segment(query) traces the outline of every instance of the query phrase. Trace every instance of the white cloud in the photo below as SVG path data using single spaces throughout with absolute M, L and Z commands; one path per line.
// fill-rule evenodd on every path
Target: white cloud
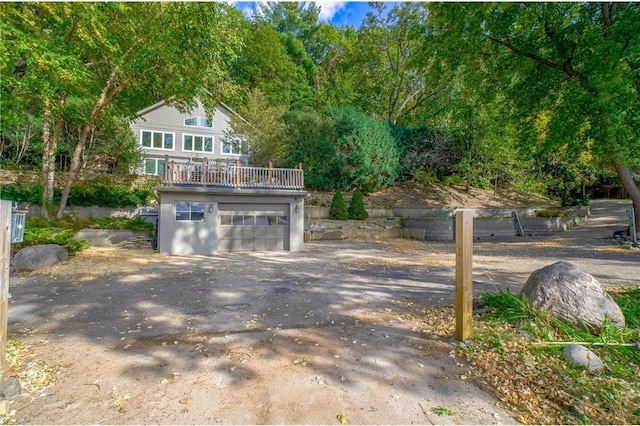
M 330 22 L 337 13 L 346 6 L 346 2 L 342 1 L 324 1 L 320 0 L 315 2 L 320 8 L 319 20 L 322 22 Z

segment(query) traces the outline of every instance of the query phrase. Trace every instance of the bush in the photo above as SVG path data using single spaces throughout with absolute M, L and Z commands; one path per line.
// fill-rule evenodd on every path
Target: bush
M 354 192 L 348 211 L 348 215 L 350 219 L 361 220 L 368 218 L 368 214 L 364 206 L 363 193 L 359 190 Z
M 330 219 L 335 220 L 345 220 L 349 218 L 349 214 L 347 208 L 343 195 L 341 191 L 338 191 L 334 193 L 329 212 Z
M 287 125 L 288 145 L 292 147 L 292 153 L 288 160 L 290 165 L 303 164 L 305 171 L 305 185 L 309 188 L 324 190 L 349 190 L 353 188 L 360 188 L 369 193 L 396 183 L 399 171 L 399 154 L 397 146 L 387 123 L 375 121 L 353 107 L 327 109 L 321 113 L 298 111 L 286 114 L 284 118 Z
M 545 218 L 552 218 L 556 217 L 561 218 L 565 216 L 565 215 L 564 211 L 560 210 L 550 209 L 546 209 L 542 210 L 537 210 L 535 211 L 535 215 L 536 217 Z
M 145 205 L 149 200 L 153 199 L 153 193 L 151 189 L 145 188 L 138 188 L 130 190 L 123 187 L 99 184 L 91 182 L 78 182 L 72 186 L 69 196 L 68 205 L 73 206 L 86 207 L 93 206 L 117 208 Z M 2 199 L 14 201 L 20 203 L 25 202 L 37 205 L 42 205 L 42 199 L 43 189 L 42 185 L 35 185 L 28 187 L 3 187 L 1 194 Z M 61 191 L 55 187 L 54 192 L 54 204 L 58 204 L 60 199 Z

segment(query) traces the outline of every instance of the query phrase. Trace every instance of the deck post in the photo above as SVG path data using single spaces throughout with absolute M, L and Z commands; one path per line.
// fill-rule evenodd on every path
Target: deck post
M 463 341 L 470 337 L 472 333 L 473 285 L 472 277 L 473 263 L 472 257 L 473 245 L 473 209 L 461 209 L 456 212 L 456 227 L 455 231 L 456 253 L 455 305 L 456 324 L 455 337 L 458 341 Z
M 236 163 L 236 185 L 239 186 L 241 185 L 240 166 L 241 164 L 240 160 L 237 160 Z
M 204 186 L 206 186 L 209 182 L 209 175 L 208 158 L 205 157 L 203 160 L 202 180 L 203 187 Z
M 268 169 L 269 167 L 268 174 L 268 186 L 271 187 L 272 187 L 273 181 L 272 183 L 273 175 L 273 162 L 269 160 L 269 164 Z

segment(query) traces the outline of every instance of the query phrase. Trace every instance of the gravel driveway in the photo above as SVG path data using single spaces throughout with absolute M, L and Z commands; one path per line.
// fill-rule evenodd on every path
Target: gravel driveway
M 308 243 L 300 253 L 239 253 L 204 256 L 167 257 L 145 250 L 94 249 L 44 273 L 12 277 L 8 331 L 33 348 L 38 358 L 59 369 L 57 383 L 41 395 L 19 397 L 12 405 L 17 423 L 202 424 L 260 424 L 289 423 L 339 424 L 337 416 L 344 415 L 350 424 L 481 424 L 516 423 L 491 395 L 461 377 L 467 366 L 455 356 L 455 341 L 421 332 L 420 314 L 425 308 L 453 303 L 455 248 L 453 244 L 395 240 L 380 244 L 342 241 Z M 517 292 L 532 271 L 561 259 L 574 262 L 598 278 L 604 286 L 627 287 L 640 285 L 640 254 L 613 245 L 607 238 L 624 226 L 626 202 L 593 203 L 594 216 L 582 227 L 550 238 L 529 237 L 476 242 L 474 249 L 474 290 L 477 294 L 502 288 Z M 456 415 L 439 417 L 431 409 L 445 406 Z

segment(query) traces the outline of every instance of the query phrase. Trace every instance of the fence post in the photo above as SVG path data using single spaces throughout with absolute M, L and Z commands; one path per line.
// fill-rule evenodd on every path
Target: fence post
M 241 185 L 241 178 L 240 174 L 241 170 L 240 167 L 241 163 L 240 160 L 237 160 L 236 163 L 236 185 L 239 186 Z
M 273 171 L 273 163 L 274 162 L 270 161 L 269 162 L 268 169 L 269 167 L 268 174 L 268 186 L 271 187 L 272 187 Z
M 0 265 L 0 383 L 4 382 L 5 378 L 6 364 L 6 350 L 7 338 L 8 316 L 9 276 L 11 241 L 11 223 L 12 205 L 11 201 L 4 200 L 0 200 L 0 248 L 1 252 Z
M 461 209 L 456 212 L 456 229 L 455 233 L 456 251 L 455 305 L 456 323 L 455 338 L 460 341 L 464 341 L 472 335 L 473 285 L 472 277 L 473 265 L 472 255 L 473 249 L 473 209 Z

